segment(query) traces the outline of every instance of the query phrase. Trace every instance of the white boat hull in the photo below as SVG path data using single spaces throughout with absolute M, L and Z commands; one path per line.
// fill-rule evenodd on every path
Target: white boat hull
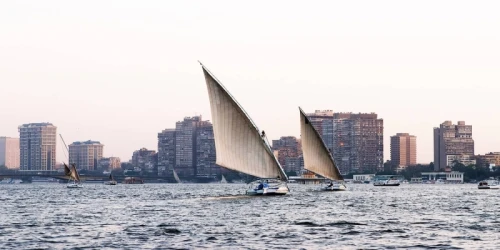
M 381 180 L 383 181 L 378 180 L 380 181 L 376 181 L 372 184 L 375 186 L 399 186 L 400 184 L 399 180 Z
M 327 186 L 322 188 L 321 191 L 346 191 L 347 189 L 347 187 L 345 185 L 341 184 L 335 184 L 332 186 Z
M 72 184 L 68 184 L 67 187 L 68 188 L 73 188 L 71 189 L 76 188 L 82 188 L 82 185 L 80 184 L 74 183 L 70 183 Z
M 500 186 L 496 185 L 492 185 L 494 186 L 478 186 L 478 189 L 500 189 Z
M 289 189 L 286 184 L 287 183 L 279 183 L 281 184 L 272 185 L 272 184 L 267 187 L 262 187 L 264 188 L 260 189 L 257 187 L 249 188 L 246 192 L 247 195 L 285 195 L 289 193 Z
M 103 184 L 107 185 L 117 185 L 117 182 L 115 181 L 108 181 Z

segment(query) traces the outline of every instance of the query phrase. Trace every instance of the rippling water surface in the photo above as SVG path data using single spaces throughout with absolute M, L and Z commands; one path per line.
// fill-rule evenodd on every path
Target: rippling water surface
M 310 185 L 290 185 L 292 191 L 289 195 L 276 197 L 248 197 L 243 195 L 246 185 L 242 184 L 156 184 L 108 186 L 99 184 L 85 184 L 83 189 L 68 189 L 62 184 L 29 184 L 25 185 L 0 185 L 0 249 L 69 249 L 73 248 L 164 249 L 222 248 L 229 249 L 247 248 L 256 249 L 378 249 L 401 248 L 472 249 L 500 249 L 500 190 L 478 190 L 475 185 L 427 185 L 409 184 L 398 187 L 376 187 L 366 184 L 351 184 L 347 192 L 310 192 L 317 187 Z

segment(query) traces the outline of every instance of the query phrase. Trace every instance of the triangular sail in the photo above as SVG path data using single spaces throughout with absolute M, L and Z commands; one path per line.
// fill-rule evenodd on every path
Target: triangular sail
M 287 177 L 265 140 L 265 133 L 260 134 L 258 129 L 248 115 L 217 79 L 202 65 L 203 70 L 209 94 L 216 150 L 216 164 L 223 167 L 261 178 L 278 178 L 282 180 L 287 180 Z
M 299 106 L 300 113 L 301 133 L 301 139 L 304 162 L 304 167 L 305 169 L 329 179 L 334 180 L 344 180 L 333 158 L 321 137 L 311 123 L 309 119 Z
M 67 163 L 62 163 L 64 164 L 64 168 L 65 176 L 71 176 L 71 172 L 70 168 L 65 164 Z
M 227 183 L 227 181 L 224 176 L 223 174 L 221 178 L 221 183 Z
M 111 173 L 109 176 L 109 180 L 111 181 L 115 180 L 114 179 Z
M 77 171 L 75 164 L 72 164 L 71 175 L 71 176 L 76 182 L 80 182 L 80 180 L 81 182 L 80 177 Z
M 181 183 L 181 181 L 175 170 L 173 170 L 173 174 L 174 178 L 175 179 L 177 183 Z

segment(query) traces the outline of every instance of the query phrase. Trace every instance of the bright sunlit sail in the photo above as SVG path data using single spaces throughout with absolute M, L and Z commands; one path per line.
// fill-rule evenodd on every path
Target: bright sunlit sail
M 216 152 L 216 164 L 223 167 L 264 179 L 272 179 L 279 182 L 286 182 L 288 179 L 280 164 L 275 157 L 266 139 L 264 130 L 262 134 L 249 116 L 218 80 L 210 73 L 206 67 L 202 65 L 209 95 L 214 133 Z M 288 192 L 288 187 L 281 185 L 275 185 L 269 184 L 266 189 L 260 185 L 255 192 L 261 194 L 284 194 Z M 271 181 L 267 180 L 267 184 Z M 251 194 L 255 194 L 252 190 Z

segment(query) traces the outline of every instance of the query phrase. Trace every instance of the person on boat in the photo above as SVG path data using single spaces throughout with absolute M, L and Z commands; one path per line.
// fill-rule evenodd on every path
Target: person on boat
M 329 185 L 326 187 L 332 187 L 333 186 L 333 182 L 329 182 Z
M 267 179 L 263 185 L 263 188 L 268 188 L 268 181 Z
M 257 189 L 258 190 L 262 190 L 264 188 L 264 184 L 261 182 L 260 181 Z

